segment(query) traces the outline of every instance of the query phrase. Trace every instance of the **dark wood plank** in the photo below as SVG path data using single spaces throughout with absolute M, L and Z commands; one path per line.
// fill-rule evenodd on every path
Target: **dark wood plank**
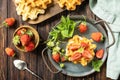
M 20 72 L 20 71 L 15 68 L 13 64 L 13 60 L 16 59 L 17 59 L 21 56 L 17 56 L 19 55 L 19 53 L 14 46 L 12 42 L 13 36 L 13 34 L 15 30 L 18 26 L 19 25 L 18 22 L 20 22 L 19 18 L 16 13 L 14 5 L 12 1 L 13 0 L 8 0 L 8 5 L 7 3 L 8 8 L 7 12 L 8 10 L 8 15 L 6 16 L 10 17 L 14 17 L 16 20 L 16 21 L 15 25 L 10 28 L 9 28 L 7 32 L 8 32 L 7 35 L 9 35 L 7 39 L 9 40 L 7 40 L 8 42 L 8 47 L 11 47 L 12 48 L 16 51 L 17 57 L 11 58 L 13 57 L 8 57 L 8 79 L 11 80 L 19 80 L 20 77 L 21 79 Z
M 0 71 L 4 73 L 2 73 L 3 77 L 1 77 L 2 80 L 6 80 L 8 78 L 7 73 L 8 75 L 7 65 L 8 67 L 7 61 L 7 57 L 5 53 L 4 54 L 4 50 L 7 45 L 7 40 L 6 42 L 7 38 L 7 30 L 4 26 L 4 28 L 0 29 L 0 37 L 1 35 L 0 41 L 1 39 L 0 43 L 1 47 L 0 45 L 0 55 L 1 53 L 0 58 L 0 63 L 2 71 Z M 0 22 L 4 22 L 3 21 L 7 16 L 7 0 L 0 0 L 0 18 L 1 16 Z M 4 7 L 3 8 L 3 6 L 4 6 Z

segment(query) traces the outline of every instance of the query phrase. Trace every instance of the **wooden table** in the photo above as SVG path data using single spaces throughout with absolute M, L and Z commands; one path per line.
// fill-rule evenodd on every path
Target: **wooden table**
M 41 38 L 40 44 L 35 51 L 27 53 L 24 53 L 17 50 L 14 46 L 12 42 L 13 33 L 17 27 L 18 28 L 20 24 L 24 25 L 25 24 L 30 25 L 26 22 L 23 22 L 20 16 L 19 17 L 16 13 L 15 7 L 12 1 L 13 0 L 0 0 L 0 18 L 1 16 L 0 22 L 6 18 L 9 17 L 13 17 L 17 20 L 15 25 L 13 27 L 9 28 L 1 28 L 0 31 L 0 68 L 2 68 L 1 72 L 0 70 L 0 75 L 2 72 L 2 76 L 0 76 L 0 80 L 39 80 L 34 76 L 29 73 L 30 72 L 24 71 L 20 71 L 14 67 L 13 62 L 14 59 L 20 59 L 26 61 L 28 63 L 28 67 L 33 71 L 40 76 L 42 76 L 44 80 L 111 80 L 107 78 L 106 77 L 106 62 L 101 68 L 101 72 L 98 73 L 96 72 L 88 76 L 84 77 L 79 77 L 77 78 L 68 76 L 61 73 L 57 74 L 53 74 L 48 70 L 43 62 L 41 55 L 41 51 L 42 51 L 44 47 L 45 49 L 45 45 L 41 44 L 46 40 L 47 40 L 48 34 L 52 27 L 53 26 L 60 20 L 61 15 L 86 15 L 88 18 L 98 20 L 98 18 L 91 12 L 88 4 L 88 0 L 86 1 L 79 7 L 74 11 L 65 11 L 41 23 L 35 25 L 31 25 L 32 26 L 38 31 Z M 4 50 L 6 47 L 10 47 L 16 50 L 17 57 L 8 57 L 5 52 Z M 56 69 L 50 64 L 49 64 L 53 69 L 54 70 Z

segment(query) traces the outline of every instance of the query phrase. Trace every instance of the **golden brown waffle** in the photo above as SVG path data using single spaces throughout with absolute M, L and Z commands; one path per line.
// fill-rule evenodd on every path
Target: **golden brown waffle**
M 66 7 L 67 10 L 75 10 L 77 5 L 82 5 L 80 4 L 84 1 L 82 0 L 58 0 L 58 3 L 61 8 Z
M 47 9 L 48 4 L 51 4 L 52 2 L 52 0 L 16 0 L 14 1 L 16 5 L 16 8 L 17 14 L 22 16 L 23 21 L 26 21 L 29 17 L 29 19 L 33 20 L 37 18 L 38 14 L 44 14 L 45 12 L 46 7 Z

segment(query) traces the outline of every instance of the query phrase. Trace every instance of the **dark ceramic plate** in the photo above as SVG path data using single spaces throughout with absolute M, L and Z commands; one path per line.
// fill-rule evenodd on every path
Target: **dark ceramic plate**
M 51 50 L 49 49 L 47 49 L 48 56 L 51 62 L 57 70 L 62 72 L 62 73 L 70 76 L 79 77 L 85 76 L 93 73 L 94 72 L 96 71 L 94 70 L 90 63 L 85 67 L 84 67 L 80 64 L 75 64 L 71 62 L 65 62 L 64 65 L 65 63 L 65 68 L 61 69 L 63 68 L 60 68 L 59 64 L 58 64 L 52 59 L 51 54 Z M 97 21 L 86 19 L 87 24 L 88 28 L 88 31 L 86 33 L 82 34 L 81 34 L 76 27 L 74 34 L 74 35 L 76 34 L 78 35 L 87 37 L 89 40 L 90 38 L 91 33 L 99 31 L 99 32 L 103 33 L 103 34 L 105 37 L 105 41 L 100 43 L 93 42 L 97 45 L 98 50 L 99 49 L 102 48 L 106 51 L 104 51 L 104 55 L 102 59 L 102 60 L 104 63 L 107 57 L 107 48 L 111 46 L 113 44 L 109 45 L 108 44 L 108 38 L 107 34 L 105 30 L 99 23 L 104 21 L 95 22 Z M 84 18 L 79 16 L 71 16 L 71 19 L 75 21 L 84 20 Z M 64 48 L 66 47 L 67 40 L 66 43 L 61 44 L 61 47 Z M 48 39 L 51 38 L 49 35 Z M 78 23 L 76 26 L 77 26 L 80 24 Z M 57 26 L 53 27 L 56 28 L 56 27 Z

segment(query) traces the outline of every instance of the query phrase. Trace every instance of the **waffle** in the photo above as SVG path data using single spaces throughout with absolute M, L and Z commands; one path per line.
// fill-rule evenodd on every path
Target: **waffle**
M 52 2 L 52 0 L 16 0 L 14 1 L 16 5 L 16 8 L 17 14 L 22 16 L 22 20 L 25 21 L 29 19 L 33 20 L 37 18 L 38 14 L 44 14 L 45 13 L 45 9 L 47 9 L 48 4 L 51 4 Z
M 58 0 L 58 3 L 61 8 L 66 7 L 67 10 L 75 10 L 77 5 L 82 5 L 80 4 L 84 1 L 82 0 Z

